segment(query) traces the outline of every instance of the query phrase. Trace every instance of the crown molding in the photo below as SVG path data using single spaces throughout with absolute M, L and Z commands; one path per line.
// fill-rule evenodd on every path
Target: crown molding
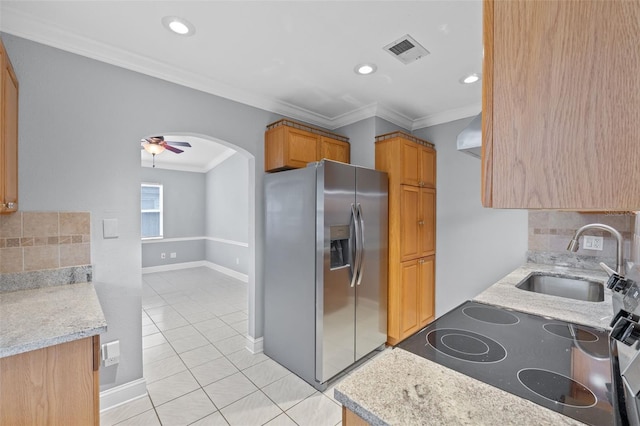
M 474 116 L 480 113 L 482 109 L 482 105 L 479 103 L 453 109 L 433 114 L 428 115 L 422 118 L 413 121 L 412 131 L 419 129 L 453 121 L 464 118 Z
M 279 114 L 320 126 L 329 127 L 332 121 L 329 117 L 295 106 L 286 102 L 256 95 L 245 91 L 239 90 L 221 82 L 142 55 L 133 54 L 122 49 L 75 34 L 51 23 L 7 6 L 3 6 L 2 27 L 0 31 L 79 55 L 201 91 L 250 106 Z
M 356 109 L 347 113 L 342 114 L 332 119 L 332 125 L 329 130 L 331 130 L 342 127 L 373 117 L 378 117 L 386 120 L 408 130 L 412 128 L 413 120 L 398 112 L 375 102 Z
M 378 117 L 384 119 L 401 127 L 408 130 L 412 130 L 414 121 L 406 116 L 396 111 L 386 107 L 379 105 L 376 115 Z

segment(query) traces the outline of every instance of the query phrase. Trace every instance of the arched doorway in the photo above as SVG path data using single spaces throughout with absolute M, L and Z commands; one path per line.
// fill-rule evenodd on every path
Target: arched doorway
M 247 282 L 247 320 L 246 348 L 253 352 L 261 352 L 261 341 L 255 342 L 256 316 L 255 296 L 256 254 L 255 158 L 251 153 L 238 146 L 211 136 L 189 132 L 166 131 L 158 134 L 164 136 L 165 140 L 183 142 L 174 146 L 185 152 L 177 153 L 173 150 L 155 156 L 155 168 L 153 157 L 145 151 L 141 151 L 141 165 L 154 173 L 158 173 L 162 170 L 171 170 L 174 174 L 180 171 L 204 174 L 205 199 L 203 212 L 196 212 L 188 198 L 184 198 L 184 205 L 172 209 L 198 223 L 204 215 L 201 235 L 192 229 L 184 231 L 190 236 L 181 236 L 179 232 L 159 238 L 155 241 L 143 241 L 143 271 L 158 271 L 201 264 Z M 204 246 L 204 255 L 198 260 L 171 256 L 177 252 L 162 246 L 166 242 Z M 142 181 L 153 181 L 148 172 L 143 174 Z M 183 196 L 196 191 L 181 190 Z M 219 196 L 243 199 L 214 199 Z M 234 223 L 220 223 L 226 218 Z M 239 224 L 238 219 L 243 222 L 244 228 Z

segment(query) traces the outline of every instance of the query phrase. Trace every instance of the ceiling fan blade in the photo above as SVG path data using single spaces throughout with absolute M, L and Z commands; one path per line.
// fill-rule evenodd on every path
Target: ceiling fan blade
M 164 148 L 177 154 L 184 152 L 183 150 L 173 147 L 167 144 L 163 144 Z
M 164 141 L 165 143 L 170 145 L 177 146 L 191 147 L 190 143 L 186 142 L 167 141 Z

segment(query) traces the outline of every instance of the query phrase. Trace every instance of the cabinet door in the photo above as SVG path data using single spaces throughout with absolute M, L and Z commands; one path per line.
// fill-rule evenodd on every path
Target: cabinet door
M 64 425 L 89 425 L 98 424 L 96 400 L 97 387 L 94 380 L 97 374 L 94 370 L 94 340 L 90 337 L 24 353 L 0 359 L 0 425 L 22 425 L 41 424 Z
M 306 167 L 308 163 L 316 161 L 317 151 L 317 147 L 320 137 L 317 135 L 304 131 L 292 128 L 288 129 L 288 136 L 286 144 L 285 153 L 286 161 L 287 165 L 293 168 L 301 168 Z
M 406 140 L 401 140 L 401 152 L 401 165 L 402 163 L 401 172 L 401 183 L 406 185 L 419 186 L 421 181 L 420 168 L 420 163 L 421 159 L 420 154 L 420 145 Z
M 428 188 L 422 188 L 420 191 L 418 227 L 418 234 L 419 244 L 418 248 L 419 256 L 422 257 L 433 255 L 435 252 L 435 234 L 436 228 L 435 223 L 436 205 L 436 193 L 434 189 Z
M 1 83 L 0 94 L 0 112 L 1 116 L 0 125 L 0 162 L 2 169 L 0 176 L 0 212 L 9 212 L 16 211 L 18 206 L 18 82 L 3 45 L 0 44 Z
M 321 141 L 319 145 L 319 153 L 317 159 L 319 161 L 326 158 L 327 159 L 346 163 L 350 163 L 350 143 L 325 137 L 321 137 Z
M 638 2 L 626 1 L 538 1 L 518 0 L 502 1 L 486 0 L 484 6 L 483 132 L 483 205 L 498 208 L 534 208 L 596 210 L 637 210 L 640 205 L 640 146 L 637 128 L 640 105 L 640 52 L 638 48 L 638 24 L 640 17 Z
M 435 188 L 436 186 L 436 153 L 433 149 L 426 147 L 420 147 L 420 181 L 423 183 L 419 186 L 423 186 Z
M 421 250 L 421 237 L 420 228 L 421 214 L 420 201 L 421 197 L 420 188 L 414 186 L 400 185 L 400 233 L 399 237 L 400 253 L 400 261 L 404 261 L 414 259 L 420 256 Z
M 420 296 L 419 273 L 420 275 L 419 265 L 417 260 L 415 260 L 401 263 L 401 271 L 400 278 L 401 278 L 399 299 L 400 301 L 400 341 L 417 330 L 420 325 L 420 307 L 421 303 Z
M 432 256 L 418 260 L 419 274 L 418 298 L 419 302 L 419 327 L 422 328 L 431 322 L 435 317 L 435 256 Z
M 305 167 L 308 163 L 316 161 L 320 136 L 302 130 L 282 125 L 277 127 L 270 129 L 265 132 L 265 172 L 272 172 Z

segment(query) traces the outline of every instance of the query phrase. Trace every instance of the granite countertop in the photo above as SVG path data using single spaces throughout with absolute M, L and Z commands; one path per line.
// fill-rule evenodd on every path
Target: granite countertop
M 350 375 L 335 387 L 335 399 L 373 425 L 443 425 L 450 424 L 473 425 L 519 425 L 527 418 L 527 424 L 546 425 L 582 425 L 583 423 L 455 371 L 399 348 L 387 351 Z M 609 322 L 612 316 L 612 302 L 611 291 L 605 288 L 605 300 L 601 302 L 587 302 L 535 293 L 518 289 L 516 285 L 533 273 L 542 272 L 562 276 L 574 276 L 606 283 L 607 275 L 603 272 L 529 263 L 517 269 L 503 278 L 472 300 L 478 302 L 490 304 L 603 329 L 610 329 Z
M 0 358 L 18 354 L 103 333 L 107 330 L 106 321 L 92 283 L 80 283 L 26 290 L 0 293 Z
M 539 425 L 582 425 L 582 423 L 529 401 L 491 386 L 399 348 L 387 351 L 346 378 L 335 389 L 336 400 L 374 426 L 389 425 L 510 425 L 534 424 Z
M 612 290 L 604 288 L 604 302 L 588 302 L 526 291 L 516 288 L 516 285 L 525 279 L 531 274 L 537 272 L 560 276 L 571 276 L 606 283 L 608 276 L 602 271 L 579 269 L 541 264 L 528 263 L 510 273 L 477 296 L 473 300 L 477 302 L 485 303 L 543 316 L 554 318 L 574 323 L 610 330 L 611 328 L 609 324 L 613 316 L 612 299 Z

